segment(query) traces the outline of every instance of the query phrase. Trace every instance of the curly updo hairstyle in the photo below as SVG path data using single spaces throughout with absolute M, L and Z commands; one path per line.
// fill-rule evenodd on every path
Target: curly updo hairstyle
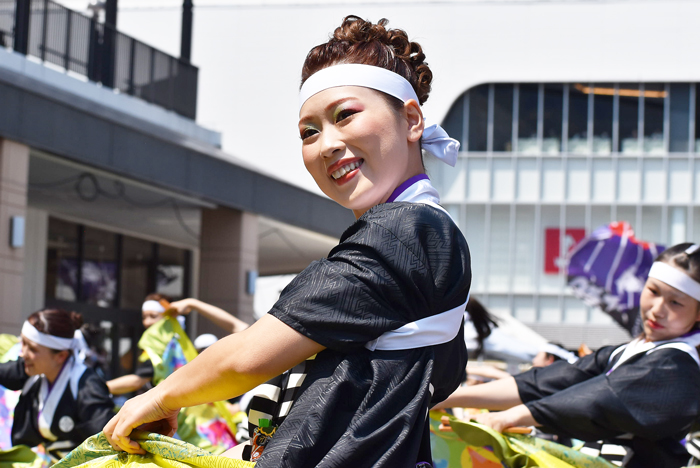
M 312 75 L 322 69 L 336 64 L 364 64 L 376 66 L 392 71 L 404 77 L 413 87 L 422 106 L 427 99 L 431 90 L 432 74 L 419 43 L 410 41 L 405 31 L 398 29 L 387 29 L 388 19 L 381 19 L 378 23 L 374 24 L 357 16 L 351 15 L 345 17 L 341 25 L 336 29 L 328 42 L 316 46 L 308 53 L 302 69 L 302 85 Z

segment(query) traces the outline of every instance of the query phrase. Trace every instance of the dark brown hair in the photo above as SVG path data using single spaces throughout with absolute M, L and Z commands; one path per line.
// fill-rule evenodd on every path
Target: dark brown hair
M 679 268 L 686 272 L 687 275 L 697 282 L 700 282 L 700 249 L 699 249 L 688 255 L 686 251 L 695 244 L 691 243 L 682 243 L 670 247 L 662 252 L 656 259 L 656 261 L 663 262 Z
M 40 332 L 62 338 L 73 338 L 75 330 L 80 328 L 84 322 L 81 314 L 74 312 L 70 312 L 60 309 L 46 309 L 33 313 L 26 320 Z
M 145 297 L 144 302 L 147 301 L 152 300 L 160 302 L 161 300 L 165 300 L 167 302 L 171 302 L 170 298 L 168 296 L 158 293 L 151 293 Z
M 410 41 L 405 31 L 398 29 L 387 29 L 388 19 L 382 19 L 375 24 L 353 15 L 345 17 L 341 25 L 336 29 L 328 42 L 316 46 L 308 53 L 302 69 L 302 85 L 312 75 L 322 69 L 334 65 L 344 63 L 367 64 L 387 69 L 404 77 L 413 87 L 421 105 L 427 100 L 431 89 L 432 73 L 426 62 L 420 43 Z
M 466 311 L 470 317 L 477 335 L 477 347 L 473 354 L 472 358 L 476 358 L 482 353 L 485 339 L 490 336 L 492 329 L 498 326 L 497 323 L 485 307 L 475 298 L 471 295 L 466 306 Z

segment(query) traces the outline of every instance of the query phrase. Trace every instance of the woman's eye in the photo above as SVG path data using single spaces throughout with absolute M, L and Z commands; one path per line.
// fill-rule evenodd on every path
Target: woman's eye
M 306 128 L 301 132 L 300 136 L 302 140 L 304 140 L 318 133 L 318 131 L 314 128 Z
M 339 122 L 357 113 L 357 111 L 352 109 L 344 109 L 337 114 L 336 118 L 336 122 Z

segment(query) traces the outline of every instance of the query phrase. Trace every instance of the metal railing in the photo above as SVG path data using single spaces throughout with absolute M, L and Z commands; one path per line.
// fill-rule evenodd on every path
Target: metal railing
M 117 31 L 110 26 L 49 0 L 0 0 L 0 46 L 13 48 L 17 51 L 40 59 L 124 93 L 135 96 L 192 119 L 196 118 L 196 102 L 198 78 L 198 69 L 186 61 L 169 55 Z

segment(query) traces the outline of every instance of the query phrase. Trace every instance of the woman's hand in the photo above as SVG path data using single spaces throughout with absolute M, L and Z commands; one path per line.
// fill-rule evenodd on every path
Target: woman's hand
M 194 300 L 190 298 L 186 298 L 188 299 L 184 299 L 170 303 L 170 308 L 176 311 L 178 315 L 188 315 L 192 310 L 196 310 L 193 304 Z
M 118 413 L 108 422 L 103 431 L 111 446 L 116 450 L 130 453 L 145 454 L 145 452 L 136 441 L 130 439 L 130 435 L 133 429 L 138 429 L 150 432 L 155 432 L 171 437 L 177 429 L 177 417 L 179 409 L 172 409 L 164 406 L 157 387 L 147 392 L 127 401 Z
M 533 417 L 530 411 L 526 406 L 522 404 L 504 411 L 478 414 L 472 417 L 472 420 L 487 426 L 496 431 L 501 432 L 511 427 L 522 426 L 540 426 Z

